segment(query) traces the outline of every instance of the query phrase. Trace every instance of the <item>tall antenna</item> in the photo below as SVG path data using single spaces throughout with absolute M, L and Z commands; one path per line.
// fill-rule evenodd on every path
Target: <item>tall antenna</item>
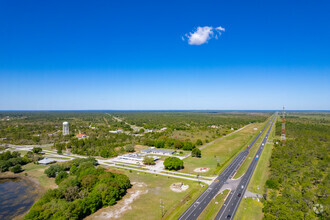
M 285 109 L 283 105 L 282 120 L 282 124 L 281 139 L 283 144 L 285 144 L 286 137 L 285 132 L 285 113 L 284 109 Z

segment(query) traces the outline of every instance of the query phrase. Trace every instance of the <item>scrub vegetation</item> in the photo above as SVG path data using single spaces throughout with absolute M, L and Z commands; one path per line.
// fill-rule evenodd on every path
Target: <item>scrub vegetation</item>
M 58 184 L 58 188 L 49 190 L 34 204 L 29 212 L 23 219 L 81 219 L 95 212 L 102 207 L 114 205 L 118 199 L 119 200 L 126 194 L 126 190 L 131 187 L 130 180 L 126 175 L 106 172 L 104 168 L 95 168 L 96 160 L 92 158 L 86 159 L 76 159 L 64 163 L 60 165 L 51 165 L 45 172 L 48 176 L 52 177 L 56 176 L 55 179 L 56 184 Z
M 69 152 L 76 154 L 91 156 L 100 156 L 106 158 L 112 157 L 135 150 L 128 146 L 141 145 L 180 150 L 191 151 L 195 148 L 227 134 L 250 123 L 259 122 L 263 122 L 270 114 L 270 112 L 211 112 L 204 111 L 200 112 L 0 112 L 0 145 L 13 144 L 33 144 L 37 145 L 52 144 L 58 153 Z M 62 123 L 68 120 L 70 133 L 71 134 L 62 136 Z
M 297 114 L 291 113 L 286 119 L 286 127 L 287 139 L 284 146 L 279 140 L 275 140 L 274 148 L 272 154 L 270 162 L 270 177 L 266 183 L 267 190 L 265 195 L 266 199 L 263 210 L 265 219 L 329 219 L 330 208 L 329 197 L 330 180 L 329 176 L 330 128 L 329 114 Z M 281 128 L 281 121 L 276 124 L 276 135 L 280 136 Z
M 16 151 L 12 152 L 8 151 L 4 151 L 6 152 L 0 153 L 0 172 L 5 172 L 9 170 L 14 173 L 17 173 L 22 171 L 22 167 L 21 166 L 31 162 L 34 161 L 26 155 L 23 157 L 22 158 L 20 153 Z

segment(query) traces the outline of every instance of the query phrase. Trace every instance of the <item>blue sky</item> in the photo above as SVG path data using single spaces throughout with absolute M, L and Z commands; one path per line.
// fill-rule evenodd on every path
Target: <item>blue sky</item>
M 231 109 L 280 109 L 283 104 L 289 109 L 304 110 L 330 110 L 330 1 L 283 1 L 279 0 L 257 1 L 99 1 L 29 1 L 2 0 L 0 4 L 0 110 L 86 110 L 105 109 L 118 110 Z M 216 27 L 222 27 L 224 31 L 217 31 Z

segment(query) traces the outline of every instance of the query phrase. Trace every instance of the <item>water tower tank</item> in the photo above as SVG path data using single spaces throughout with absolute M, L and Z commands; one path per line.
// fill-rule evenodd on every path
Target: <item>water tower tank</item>
M 63 135 L 68 135 L 69 133 L 69 123 L 67 122 L 63 122 L 63 133 L 62 131 Z

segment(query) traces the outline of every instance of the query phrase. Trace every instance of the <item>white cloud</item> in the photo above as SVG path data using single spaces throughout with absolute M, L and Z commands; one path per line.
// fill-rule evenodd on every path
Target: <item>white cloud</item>
M 225 28 L 224 28 L 220 26 L 215 28 L 216 30 L 225 32 Z M 220 31 L 220 33 L 221 33 L 221 32 Z
M 220 26 L 215 28 L 207 26 L 203 26 L 205 27 L 197 27 L 197 30 L 194 32 L 190 32 L 189 34 L 185 34 L 185 37 L 181 37 L 184 42 L 187 37 L 188 43 L 188 44 L 193 45 L 200 45 L 206 43 L 212 38 L 218 39 L 218 37 L 222 34 L 220 33 L 225 31 L 225 29 L 224 28 Z

